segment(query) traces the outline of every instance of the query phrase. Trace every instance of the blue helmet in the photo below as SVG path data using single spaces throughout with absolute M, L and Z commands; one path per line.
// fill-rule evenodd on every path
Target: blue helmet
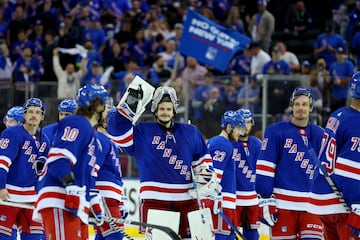
M 354 73 L 352 77 L 351 76 L 350 85 L 350 91 L 351 97 L 360 99 L 360 72 L 356 72 L 358 73 Z
M 244 121 L 249 120 L 251 120 L 253 125 L 255 124 L 255 123 L 252 113 L 249 109 L 243 108 L 238 109 L 237 112 L 246 120 Z
M 71 112 L 71 113 L 75 112 L 76 108 L 77 108 L 77 104 L 75 100 L 71 99 L 64 99 L 66 100 L 62 100 L 58 106 L 58 111 L 61 112 Z
M 290 106 L 292 106 L 295 99 L 300 96 L 303 95 L 309 98 L 310 100 L 310 105 L 314 104 L 313 103 L 313 97 L 310 89 L 306 88 L 304 88 L 298 87 L 300 88 L 296 88 L 293 92 L 290 99 Z
M 89 107 L 94 99 L 99 98 L 100 98 L 103 105 L 105 105 L 109 96 L 109 94 L 103 86 L 101 85 L 88 84 L 81 88 L 77 91 L 76 101 L 79 107 Z
M 228 123 L 229 125 L 230 123 L 231 129 L 233 129 L 237 126 L 245 127 L 246 123 L 245 120 L 238 112 L 234 111 L 226 111 L 223 115 L 221 121 L 221 127 L 225 129 Z
M 45 115 L 46 107 L 44 103 L 38 98 L 31 98 L 27 100 L 23 106 L 24 112 L 26 112 L 26 111 L 30 106 L 34 106 L 42 108 L 41 109 L 43 114 Z
M 10 118 L 22 123 L 25 121 L 24 117 L 23 115 L 24 111 L 23 107 L 19 106 L 15 106 L 11 108 L 7 111 L 6 116 L 6 118 Z

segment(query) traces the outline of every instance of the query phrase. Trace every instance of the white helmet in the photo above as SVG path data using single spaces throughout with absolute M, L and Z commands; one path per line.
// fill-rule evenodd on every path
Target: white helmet
M 162 87 L 158 87 L 155 91 L 153 95 L 151 108 L 151 112 L 155 112 L 159 103 L 162 102 L 164 102 L 164 99 L 163 101 L 164 96 L 168 96 L 173 104 L 175 113 L 177 112 L 178 104 L 178 100 L 175 89 L 171 87 L 163 86 Z M 165 101 L 167 101 L 166 99 Z

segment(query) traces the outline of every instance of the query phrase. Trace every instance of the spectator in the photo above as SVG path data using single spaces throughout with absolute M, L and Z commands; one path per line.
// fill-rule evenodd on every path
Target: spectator
M 155 87 L 161 86 L 171 77 L 171 73 L 172 74 L 170 69 L 166 68 L 164 59 L 163 58 L 163 57 L 158 55 L 158 56 L 155 57 L 155 60 L 153 65 L 150 69 L 147 76 L 146 80 L 150 83 Z
M 349 48 L 351 53 L 353 54 L 355 58 L 356 68 L 359 69 L 360 69 L 360 22 L 356 27 L 357 31 L 354 34 L 353 38 L 351 39 L 349 44 L 350 44 Z
M 167 67 L 171 69 L 175 69 L 175 63 L 176 65 L 177 72 L 179 72 L 184 68 L 185 64 L 184 62 L 185 62 L 184 58 L 179 52 L 178 54 L 176 42 L 174 40 L 170 40 L 166 42 L 166 49 L 164 52 L 160 52 L 159 55 L 161 55 L 164 59 Z
M 151 43 L 149 40 L 145 39 L 144 33 L 144 29 L 140 28 L 135 31 L 135 34 L 133 38 L 128 42 L 124 52 L 124 59 L 126 63 L 130 58 L 135 58 L 137 62 L 139 67 L 145 69 L 150 66 L 150 62 L 152 61 L 151 56 Z
M 290 66 L 286 61 L 281 59 L 282 54 L 281 56 L 280 48 L 276 46 L 272 49 L 272 59 L 266 63 L 265 64 L 263 67 L 263 69 L 262 73 L 265 74 L 279 75 L 280 74 L 290 74 Z
M 214 82 L 214 76 L 211 72 L 207 72 L 204 77 L 204 82 L 195 89 L 194 94 L 191 101 L 192 112 L 191 117 L 190 115 L 193 124 L 199 127 L 204 123 L 202 122 L 207 120 L 203 118 L 202 110 L 202 103 L 209 99 L 209 92 L 211 88 L 215 87 Z
M 232 29 L 239 32 L 240 33 L 244 34 L 245 32 L 244 28 L 244 24 L 242 20 L 241 20 L 239 8 L 236 6 L 231 6 L 231 7 L 228 13 L 226 21 L 224 22 L 224 26 L 228 28 Z
M 180 41 L 181 35 L 182 37 L 183 29 L 183 24 L 181 23 L 176 23 L 174 27 L 174 30 L 172 34 L 170 34 L 166 40 L 166 41 L 170 40 L 174 40 L 176 44 L 176 49 L 179 49 Z
M 275 19 L 273 15 L 266 9 L 267 5 L 267 0 L 258 0 L 257 5 L 258 3 L 258 12 L 252 16 L 251 21 L 249 25 L 249 31 L 253 40 L 253 41 L 258 42 L 259 46 L 266 52 L 270 52 L 271 39 L 275 29 Z
M 15 82 L 17 83 L 16 88 L 16 94 L 15 103 L 20 106 L 25 100 L 26 94 L 30 94 L 33 96 L 35 89 L 35 85 L 40 79 L 43 73 L 42 66 L 38 59 L 32 56 L 32 49 L 29 47 L 25 47 L 23 51 L 23 57 L 19 57 L 16 61 L 14 65 L 13 76 L 14 74 Z
M 330 111 L 333 112 L 339 108 L 345 106 L 348 98 L 348 87 L 351 76 L 353 75 L 355 71 L 353 63 L 349 60 L 345 59 L 345 52 L 344 48 L 340 47 L 336 49 L 336 61 L 330 66 L 329 70 L 331 83 L 332 85 L 331 90 Z
M 28 39 L 26 31 L 23 29 L 19 30 L 18 29 L 17 41 L 15 41 L 11 47 L 11 57 L 12 61 L 16 61 L 21 55 L 22 57 L 24 53 L 23 52 L 25 47 L 27 47 L 31 48 L 32 53 L 34 53 L 35 47 L 35 45 L 33 41 L 31 41 Z
M 251 61 L 250 73 L 251 75 L 264 72 L 263 71 L 263 68 L 265 64 L 271 60 L 271 59 L 270 55 L 260 48 L 259 44 L 255 42 L 251 42 L 247 47 L 248 51 L 249 49 L 252 56 Z
M 29 33 L 30 25 L 29 21 L 25 18 L 24 10 L 22 6 L 21 5 L 17 5 L 14 12 L 15 16 L 9 23 L 8 29 L 7 32 L 7 45 L 11 48 L 14 42 L 18 40 L 18 33 L 20 30 L 24 30 L 26 35 L 30 34 Z
M 245 86 L 240 90 L 238 95 L 237 98 L 237 102 L 241 108 L 245 108 L 249 109 L 252 113 L 261 113 L 260 94 L 260 84 L 262 80 L 261 74 L 255 74 L 251 76 L 249 81 L 249 85 Z
M 9 50 L 6 45 L 2 45 L 4 46 L 0 47 L 0 81 L 8 81 L 9 83 L 12 82 L 12 77 L 13 65 L 11 60 L 9 56 Z
M 252 55 L 250 49 L 246 49 L 248 48 L 244 49 L 242 53 L 238 55 L 231 61 L 230 66 L 231 71 L 234 71 L 241 76 L 246 76 L 250 74 L 251 68 Z
M 40 6 L 38 7 L 38 11 L 36 17 L 38 19 L 42 22 L 44 27 L 43 31 L 46 32 L 50 30 L 51 31 L 56 32 L 58 28 L 59 22 L 58 13 L 57 15 L 57 10 L 53 5 L 53 4 L 52 0 L 44 0 Z
M 200 126 L 201 131 L 205 138 L 208 139 L 216 135 L 221 129 L 219 125 L 219 123 L 221 120 L 222 115 L 224 114 L 226 110 L 226 106 L 225 101 L 221 99 L 220 91 L 217 87 L 213 86 L 209 91 L 209 97 L 208 99 L 203 101 L 201 108 L 202 114 L 204 120 Z
M 89 27 L 85 30 L 83 39 L 86 41 L 87 40 L 91 41 L 94 49 L 97 53 L 102 54 L 105 48 L 106 40 L 106 36 L 104 31 L 100 23 L 98 18 L 94 16 L 93 15 L 90 19 Z
M 53 95 L 56 91 L 56 87 L 51 85 L 50 82 L 56 81 L 56 76 L 54 71 L 53 60 L 52 62 L 53 56 L 53 51 L 56 46 L 56 44 L 54 38 L 55 37 L 53 32 L 49 31 L 47 32 L 46 32 L 44 37 L 45 41 L 45 45 L 44 45 L 41 58 L 43 59 L 42 66 L 43 64 L 44 73 L 42 76 L 41 81 L 44 83 L 49 83 L 49 85 L 41 86 L 42 93 L 43 95 L 41 96 L 46 96 L 48 93 L 48 96 L 53 96 Z
M 187 82 L 187 88 L 188 86 L 187 92 L 189 95 L 189 99 L 192 99 L 194 94 L 195 89 L 202 84 L 203 84 L 203 80 L 205 75 L 208 71 L 204 66 L 200 65 L 196 59 L 192 57 L 188 56 L 187 55 L 186 62 L 186 67 L 180 72 L 180 76 L 183 80 Z
M 290 31 L 290 32 L 295 38 L 302 39 L 306 36 L 305 34 L 311 29 L 313 22 L 312 18 L 309 12 L 306 8 L 303 0 L 297 0 L 294 8 L 289 11 L 285 18 L 286 26 L 286 30 Z
M 237 102 L 238 95 L 241 90 L 244 86 L 244 82 L 241 79 L 247 76 L 242 76 L 233 71 L 232 71 L 230 75 L 230 79 L 228 83 L 225 86 L 225 91 L 224 96 L 226 103 L 227 106 L 227 110 L 232 110 L 234 111 L 240 108 L 240 106 Z
M 85 64 L 86 60 L 85 57 L 82 61 L 82 62 L 80 70 L 76 71 L 75 72 L 75 67 L 73 63 L 68 63 L 65 68 L 63 70 L 60 64 L 59 55 L 57 48 L 56 47 L 53 51 L 53 58 L 52 60 L 55 74 L 58 82 L 57 89 L 57 98 L 60 99 L 75 99 L 76 93 L 77 91 L 80 87 L 80 80 L 86 71 L 85 67 L 86 63 Z
M 329 72 L 326 68 L 326 63 L 324 59 L 323 58 L 319 58 L 316 62 L 315 68 L 311 70 L 310 75 L 310 80 L 311 86 L 318 88 L 322 96 L 323 102 L 324 111 L 326 112 L 330 112 L 330 92 L 331 84 L 329 76 L 330 76 Z
M 120 44 L 116 41 L 115 40 L 113 44 L 111 47 L 111 52 L 105 57 L 104 58 L 104 67 L 110 67 L 110 66 L 114 67 L 114 72 L 124 71 L 125 69 L 125 65 L 122 54 Z
M 4 18 L 3 11 L 0 11 L 0 47 L 4 46 L 5 45 L 6 47 L 6 36 L 8 25 L 8 24 Z M 2 10 L 4 10 L 3 7 Z
M 284 42 L 280 41 L 276 43 L 276 45 L 279 49 L 281 54 L 281 59 L 285 61 L 290 65 L 290 69 L 292 73 L 295 73 L 300 71 L 300 66 L 299 61 L 297 57 L 293 52 L 287 51 L 287 48 Z
M 34 25 L 32 25 L 33 29 L 32 33 L 30 34 L 28 39 L 34 43 L 34 53 L 38 58 L 42 63 L 43 61 L 43 53 L 42 55 L 43 48 L 46 43 L 45 38 L 45 34 L 43 24 L 41 20 L 36 20 Z
M 342 47 L 344 50 L 346 46 L 345 41 L 342 36 L 336 33 L 334 27 L 332 23 L 328 23 L 325 28 L 325 33 L 320 33 L 322 34 L 318 35 L 314 44 L 314 53 L 315 57 L 321 57 L 325 59 L 326 65 L 328 67 L 330 67 L 332 63 L 336 62 L 336 58 L 335 53 L 337 48 Z
M 84 74 L 84 75 L 80 80 L 81 87 L 89 84 L 101 85 L 102 84 L 101 81 L 100 81 L 103 74 L 103 69 L 100 62 L 96 60 L 94 60 L 90 63 L 91 65 L 91 67 L 90 72 L 88 69 Z M 108 83 L 104 84 L 104 87 L 109 91 L 111 90 L 111 86 L 110 82 L 106 82 Z

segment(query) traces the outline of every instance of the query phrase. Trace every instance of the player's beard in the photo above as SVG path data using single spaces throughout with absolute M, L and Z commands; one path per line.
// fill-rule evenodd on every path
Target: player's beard
M 157 120 L 160 124 L 166 127 L 168 127 L 172 125 L 173 117 L 169 118 L 165 118 L 170 120 L 161 120 L 158 116 Z
M 231 131 L 228 135 L 229 140 L 234 142 L 238 141 L 239 137 L 238 135 L 238 137 L 234 136 L 234 133 L 232 129 Z

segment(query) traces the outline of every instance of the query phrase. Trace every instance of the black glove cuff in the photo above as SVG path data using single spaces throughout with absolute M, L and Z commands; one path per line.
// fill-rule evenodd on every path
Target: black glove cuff
M 70 185 L 75 183 L 75 178 L 73 172 L 70 172 L 70 173 L 61 178 L 60 180 L 64 187 L 65 186 Z

